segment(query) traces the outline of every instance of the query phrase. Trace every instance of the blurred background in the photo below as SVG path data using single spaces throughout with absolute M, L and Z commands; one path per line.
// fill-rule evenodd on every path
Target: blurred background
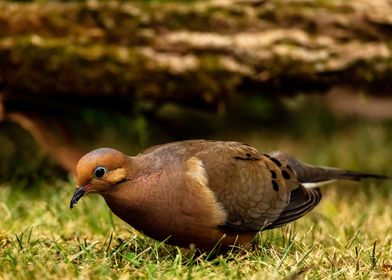
M 382 0 L 295 0 L 259 1 L 255 0 L 133 1 L 38 1 L 0 1 L 0 183 L 30 187 L 41 183 L 71 179 L 77 161 L 83 154 L 97 147 L 113 147 L 130 154 L 136 154 L 151 145 L 172 141 L 196 138 L 238 140 L 255 146 L 264 152 L 282 150 L 310 163 L 392 174 L 392 83 L 392 1 Z

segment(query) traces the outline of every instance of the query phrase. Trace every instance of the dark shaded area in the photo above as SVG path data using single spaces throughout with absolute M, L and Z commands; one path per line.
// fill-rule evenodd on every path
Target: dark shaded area
M 5 122 L 0 122 L 0 141 L 1 145 L 0 170 L 0 183 L 9 182 L 15 186 L 28 187 L 32 187 L 43 181 L 54 182 L 60 178 L 67 179 L 67 173 L 46 153 L 38 145 L 29 133 L 13 123 Z
M 309 151 L 314 150 L 314 146 L 326 140 L 334 141 L 335 137 L 345 131 L 350 131 L 354 132 L 361 129 L 361 123 L 350 118 L 333 116 L 321 101 L 320 97 L 298 101 L 294 108 L 279 100 L 271 103 L 267 100 L 249 97 L 236 99 L 226 107 L 225 113 L 220 115 L 213 111 L 203 110 L 171 104 L 164 104 L 156 111 L 149 112 L 140 104 L 127 113 L 104 110 L 96 108 L 75 107 L 68 110 L 51 110 L 49 114 L 46 110 L 39 110 L 41 118 L 45 123 L 49 123 L 52 131 L 60 131 L 53 134 L 58 137 L 48 143 L 56 150 L 62 145 L 71 151 L 78 149 L 86 152 L 97 147 L 112 147 L 133 155 L 152 145 L 173 141 L 202 138 L 210 139 L 236 140 L 254 143 L 254 137 L 264 143 L 261 147 L 263 152 L 268 152 L 277 148 L 283 151 L 290 152 L 284 144 L 275 146 L 274 141 L 284 138 L 296 145 L 313 146 Z M 19 181 L 21 185 L 31 185 L 42 180 L 50 180 L 54 178 L 67 178 L 66 173 L 57 171 L 62 169 L 55 163 L 63 161 L 65 157 L 52 154 L 45 149 L 45 145 L 40 148 L 35 140 L 28 132 L 9 122 L 3 122 L 0 131 L 0 136 L 2 145 L 0 153 L 6 155 L 1 157 L 1 182 L 8 182 L 13 179 Z M 389 121 L 384 123 L 384 130 L 388 139 L 392 139 L 392 128 Z M 329 164 L 348 168 L 338 161 L 322 160 L 320 164 Z M 357 161 L 358 168 L 366 163 L 366 157 L 362 157 Z M 323 156 L 325 148 L 321 147 L 316 153 L 318 157 Z M 306 160 L 303 152 L 297 157 Z M 385 171 L 380 173 L 389 174 L 385 165 Z M 388 143 L 386 138 L 379 143 Z M 337 143 L 336 149 L 340 148 Z

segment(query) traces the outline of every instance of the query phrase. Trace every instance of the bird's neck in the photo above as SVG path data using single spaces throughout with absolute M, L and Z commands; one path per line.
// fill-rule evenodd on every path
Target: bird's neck
M 127 166 L 127 170 L 129 170 L 128 176 L 130 181 L 136 183 L 141 180 L 142 182 L 146 177 L 150 177 L 152 175 L 157 174 L 162 171 L 165 165 L 162 160 L 156 157 L 153 157 L 149 155 L 140 155 L 128 158 Z

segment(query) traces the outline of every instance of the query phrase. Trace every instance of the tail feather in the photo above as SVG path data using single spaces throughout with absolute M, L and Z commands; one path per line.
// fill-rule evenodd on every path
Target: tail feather
M 353 171 L 347 170 L 340 170 L 338 169 L 336 170 L 340 172 L 338 175 L 339 176 L 338 179 L 358 180 L 370 178 L 377 179 L 391 179 L 391 177 L 383 175 L 370 173 L 360 172 Z
M 321 167 L 309 165 L 296 160 L 295 158 L 290 155 L 286 154 L 278 154 L 273 156 L 279 160 L 284 161 L 296 172 L 298 180 L 302 183 L 314 183 L 339 179 L 346 180 L 353 180 L 358 181 L 362 179 L 372 178 L 377 179 L 392 179 L 391 177 L 377 174 L 363 172 L 359 172 L 340 169 L 336 168 L 326 167 Z

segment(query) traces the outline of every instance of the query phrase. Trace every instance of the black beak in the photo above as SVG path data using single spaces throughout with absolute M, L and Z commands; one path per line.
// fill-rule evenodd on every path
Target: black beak
M 70 209 L 72 209 L 77 203 L 80 199 L 85 193 L 85 190 L 83 186 L 82 187 L 78 187 L 75 192 L 70 202 Z

